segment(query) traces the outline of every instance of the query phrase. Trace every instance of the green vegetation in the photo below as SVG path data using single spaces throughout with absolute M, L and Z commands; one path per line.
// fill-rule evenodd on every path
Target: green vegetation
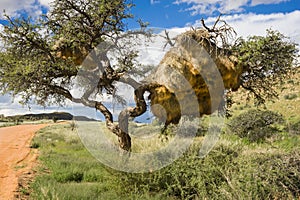
M 291 123 L 288 130 L 290 131 L 288 132 L 295 134 L 300 135 L 300 119 L 299 121 Z
M 38 175 L 31 185 L 31 199 L 112 199 L 242 199 L 295 199 L 300 197 L 300 136 L 287 131 L 292 126 L 282 122 L 282 116 L 269 111 L 258 111 L 259 121 L 264 117 L 281 122 L 280 131 L 275 138 L 265 138 L 259 143 L 250 143 L 236 135 L 231 133 L 229 129 L 224 130 L 220 140 L 215 148 L 203 160 L 197 156 L 202 141 L 200 136 L 182 157 L 170 165 L 158 171 L 138 174 L 119 172 L 104 166 L 99 162 L 85 149 L 73 128 L 73 124 L 60 124 L 40 130 L 31 145 L 39 149 L 41 153 L 40 158 L 41 163 Z M 136 126 L 132 123 L 131 128 L 141 133 L 145 127 L 145 131 L 151 131 L 151 126 Z M 254 110 L 247 111 L 249 117 Z M 229 121 L 234 123 L 238 116 Z M 245 125 L 241 123 L 241 128 Z M 272 141 L 272 145 L 268 142 Z
M 135 6 L 131 0 L 71 0 L 65 1 L 53 0 L 48 14 L 32 17 L 16 18 L 4 13 L 4 24 L 0 36 L 3 46 L 0 56 L 0 92 L 5 94 L 20 95 L 22 104 L 27 104 L 32 101 L 43 106 L 54 104 L 63 105 L 68 100 L 95 109 L 104 115 L 107 126 L 112 133 L 119 136 L 119 146 L 125 150 L 131 150 L 131 137 L 127 134 L 128 118 L 139 116 L 146 112 L 147 108 L 144 97 L 148 91 L 151 106 L 159 104 L 166 110 L 166 116 L 152 107 L 152 112 L 159 118 L 164 119 L 166 126 L 172 123 L 178 123 L 180 116 L 180 109 L 175 109 L 181 100 L 173 88 L 179 88 L 177 84 L 179 80 L 165 70 L 163 66 L 173 66 L 172 69 L 177 69 L 189 81 L 197 96 L 198 106 L 193 105 L 187 113 L 194 115 L 211 114 L 217 107 L 212 106 L 208 91 L 209 86 L 199 73 L 191 69 L 205 69 L 202 62 L 190 62 L 194 59 L 198 59 L 193 54 L 190 42 L 193 41 L 206 50 L 214 61 L 222 76 L 226 90 L 239 90 L 241 86 L 255 98 L 257 105 L 277 96 L 274 86 L 280 84 L 293 73 L 298 55 L 297 45 L 291 41 L 278 31 L 267 30 L 267 36 L 252 36 L 246 39 L 241 38 L 235 41 L 235 30 L 218 17 L 212 28 L 207 27 L 202 19 L 202 27 L 194 28 L 171 40 L 166 30 L 166 42 L 175 48 L 183 48 L 186 53 L 179 55 L 178 59 L 167 53 L 164 60 L 170 60 L 169 64 L 162 62 L 157 67 L 156 74 L 146 81 L 142 81 L 147 73 L 155 67 L 142 64 L 139 60 L 140 53 L 138 49 L 154 39 L 153 30 L 147 28 L 148 24 L 132 15 L 132 8 Z M 120 104 L 126 105 L 126 101 L 118 91 L 120 82 L 135 89 L 132 95 L 136 101 L 136 109 L 125 107 L 118 117 L 120 124 L 115 124 L 112 112 L 102 100 L 102 96 L 107 95 Z M 136 20 L 140 26 L 140 30 L 128 30 L 126 20 Z M 225 91 L 215 92 L 221 108 L 223 104 L 221 100 Z M 72 89 L 83 91 L 79 96 L 72 94 Z M 160 80 L 165 76 L 173 78 L 168 81 L 167 77 L 162 85 Z M 191 107 L 184 102 L 184 107 Z M 216 81 L 212 76 L 212 84 Z M 173 87 L 171 82 L 176 83 Z M 191 63 L 192 68 L 188 67 Z
M 284 96 L 292 91 L 297 93 L 300 87 L 296 84 L 299 80 L 299 74 L 293 78 L 293 83 L 285 83 L 286 89 L 280 92 L 279 101 L 269 102 L 265 105 L 269 110 L 253 108 L 250 103 L 246 104 L 246 99 L 239 99 L 239 105 L 235 104 L 232 110 L 233 117 L 226 121 L 227 126 L 222 132 L 221 138 L 211 152 L 203 159 L 198 157 L 198 151 L 208 128 L 207 118 L 203 116 L 194 144 L 183 156 L 170 165 L 158 171 L 136 174 L 120 172 L 106 167 L 96 160 L 84 147 L 73 129 L 77 128 L 75 123 L 65 124 L 59 124 L 46 128 L 39 132 L 32 143 L 32 148 L 39 148 L 41 165 L 38 170 L 38 174 L 31 186 L 30 199 L 79 199 L 83 200 L 88 199 L 158 199 L 171 200 L 182 199 L 300 199 L 300 140 L 299 96 L 293 101 L 284 98 Z M 157 140 L 153 138 L 147 141 L 139 140 L 138 137 L 156 132 L 159 125 L 154 123 L 152 126 L 137 124 L 131 122 L 129 128 L 134 140 L 133 151 L 140 152 L 162 147 L 161 138 L 157 134 Z M 90 124 L 89 131 L 99 128 L 98 122 L 82 122 Z M 248 128 L 253 136 L 240 137 Z M 107 129 L 107 136 L 117 143 L 117 137 L 113 137 Z M 105 128 L 105 124 L 101 123 L 101 128 Z M 246 96 L 241 93 L 241 97 Z
M 296 60 L 298 56 L 297 51 L 298 53 L 297 45 L 288 40 L 288 38 L 279 32 L 269 29 L 268 28 L 266 37 L 260 36 L 251 36 L 246 39 L 248 40 L 242 39 L 237 40 L 237 44 L 232 49 L 238 56 L 238 60 L 240 64 L 245 66 L 244 72 L 241 77 L 242 84 L 241 85 L 249 94 L 248 98 L 253 95 L 256 105 L 265 103 L 268 100 L 272 100 L 278 96 L 278 92 L 275 87 L 282 83 L 293 74 L 297 65 Z
M 209 41 L 212 56 L 215 48 L 218 55 L 218 49 L 225 52 L 219 55 L 227 57 L 237 70 L 228 77 L 237 77 L 229 81 L 228 89 L 237 90 L 240 86 L 254 97 L 256 106 L 263 104 L 272 111 L 250 110 L 242 103 L 228 122 L 229 127 L 224 130 L 217 145 L 205 158 L 199 158 L 198 152 L 207 128 L 205 122 L 199 129 L 194 143 L 184 156 L 159 171 L 139 174 L 124 173 L 113 170 L 104 166 L 89 154 L 74 131 L 76 124 L 66 125 L 59 124 L 42 130 L 38 133 L 31 146 L 39 149 L 41 165 L 38 170 L 38 175 L 31 185 L 31 191 L 21 188 L 22 194 L 30 194 L 30 199 L 46 199 L 163 199 L 300 199 L 300 166 L 299 101 L 299 91 L 294 89 L 280 98 L 284 103 L 278 101 L 273 103 L 265 101 L 275 99 L 280 92 L 274 87 L 288 79 L 288 84 L 299 85 L 299 81 L 289 78 L 297 69 L 295 63 L 298 55 L 296 45 L 279 32 L 268 29 L 266 37 L 254 36 L 236 41 L 232 47 L 225 43 L 230 35 L 223 35 L 222 31 L 228 33 L 231 29 L 225 25 L 216 29 L 206 27 L 203 20 L 203 25 L 209 36 L 201 39 L 202 45 Z M 139 20 L 141 29 L 136 31 L 128 31 L 125 22 L 134 18 L 131 13 L 132 2 L 125 0 L 70 0 L 66 1 L 54 0 L 47 17 L 15 19 L 5 14 L 6 24 L 0 34 L 3 44 L 3 49 L 0 53 L 0 92 L 21 95 L 23 105 L 33 101 L 43 106 L 54 104 L 63 105 L 66 99 L 95 109 L 104 115 L 107 127 L 113 133 L 108 136 L 118 142 L 121 148 L 135 152 L 142 152 L 164 146 L 163 140 L 173 137 L 172 129 L 167 129 L 164 136 L 153 138 L 142 143 L 137 140 L 141 134 L 150 133 L 157 127 L 128 125 L 135 144 L 131 145 L 131 137 L 126 133 L 129 118 L 139 116 L 148 109 L 143 96 L 147 91 L 151 100 L 160 96 L 155 90 L 163 87 L 156 83 L 136 82 L 153 66 L 144 66 L 138 62 L 136 47 L 145 42 L 136 35 L 143 35 L 147 41 L 152 34 L 147 29 L 147 24 Z M 105 106 L 100 97 L 106 94 L 121 104 L 126 100 L 116 93 L 118 89 L 118 81 L 135 88 L 136 109 L 124 108 L 119 117 L 120 124 L 114 123 L 112 112 Z M 210 104 L 209 98 L 204 98 L 206 93 L 199 92 L 199 105 L 208 108 Z M 82 93 L 80 97 L 74 97 L 71 92 L 77 78 Z M 170 107 L 174 109 L 174 98 L 157 102 L 165 108 Z M 99 44 L 103 45 L 95 52 L 94 60 L 87 55 Z M 211 48 L 210 44 L 217 44 L 218 38 L 225 42 L 221 47 Z M 167 113 L 167 118 L 172 117 L 171 122 L 177 121 L 179 112 L 173 117 L 171 112 Z M 166 92 L 161 96 L 176 96 L 164 85 Z M 89 126 L 95 133 L 106 124 L 100 126 Z M 16 116 L 12 123 L 18 124 L 23 120 Z M 56 122 L 56 116 L 48 118 Z M 285 84 L 281 90 L 289 88 Z M 81 72 L 84 76 L 78 77 Z M 218 126 L 212 128 L 218 130 Z
M 241 138 L 246 138 L 251 142 L 261 142 L 265 141 L 265 139 L 270 137 L 280 131 L 278 127 L 278 125 L 283 124 L 284 122 L 283 116 L 279 114 L 271 111 L 266 110 L 262 110 L 252 109 L 244 113 L 240 114 L 240 115 L 235 117 L 228 123 L 228 127 L 230 132 L 237 135 Z
M 186 155 L 169 166 L 157 172 L 145 174 L 126 174 L 125 180 L 129 186 L 125 189 L 129 192 L 135 189 L 137 192 L 144 193 L 162 192 L 165 196 L 180 199 L 195 199 L 199 198 L 216 199 L 288 199 L 299 197 L 299 182 L 300 180 L 299 163 L 293 162 L 293 158 L 300 155 L 296 153 L 285 154 L 276 152 L 272 153 L 262 152 L 249 154 L 247 147 L 241 147 L 240 144 L 227 143 L 229 144 L 222 144 L 215 148 L 208 156 L 203 159 L 199 159 L 197 155 L 197 151 L 191 151 Z
M 298 96 L 297 94 L 293 93 L 292 94 L 288 94 L 284 96 L 285 99 L 290 100 L 296 99 Z
M 0 127 L 5 127 L 17 125 L 16 123 L 12 122 L 0 122 Z
M 17 115 L 11 116 L 7 116 L 5 117 L 4 115 L 0 116 L 0 120 L 6 122 L 15 122 L 32 121 L 49 120 L 71 120 L 73 119 L 73 115 L 63 112 L 52 112 L 54 113 L 49 113 L 33 114 Z M 87 117 L 86 119 L 88 119 Z
M 7 120 L 0 121 L 0 127 L 6 127 L 19 125 L 24 124 L 47 124 L 45 123 L 49 124 L 54 122 L 51 120 L 44 119 L 36 120 L 13 120 L 15 119 L 13 118 L 11 118 Z M 14 119 L 12 120 L 10 119 Z
M 76 134 L 71 129 L 70 125 L 57 125 L 55 126 L 48 127 L 39 132 L 33 143 L 35 146 L 39 146 L 41 153 L 40 159 L 43 164 L 39 169 L 40 174 L 32 185 L 33 192 L 31 196 L 32 199 L 100 199 L 97 197 L 100 192 L 104 196 L 116 197 L 113 187 L 110 186 L 113 180 L 110 180 L 110 173 L 106 168 L 100 165 L 98 161 L 91 156 L 81 143 Z M 101 180 L 107 180 L 104 182 Z

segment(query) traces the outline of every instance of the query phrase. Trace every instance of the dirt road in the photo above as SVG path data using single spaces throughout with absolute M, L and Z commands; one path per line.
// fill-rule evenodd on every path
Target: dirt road
M 31 172 L 30 170 L 34 164 L 37 157 L 37 152 L 30 150 L 30 142 L 34 136 L 34 133 L 40 129 L 48 125 L 45 124 L 40 124 L 38 125 L 21 125 L 9 127 L 0 128 L 0 200 L 10 200 L 15 198 L 14 196 L 18 186 L 18 179 L 22 174 Z

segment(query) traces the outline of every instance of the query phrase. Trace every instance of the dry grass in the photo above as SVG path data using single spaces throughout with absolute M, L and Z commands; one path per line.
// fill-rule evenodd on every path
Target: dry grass
M 265 105 L 267 109 L 277 112 L 281 113 L 285 118 L 287 121 L 292 120 L 291 121 L 300 119 L 300 114 L 299 116 L 300 110 L 300 69 L 298 69 L 298 71 L 287 80 L 286 81 L 282 86 L 278 86 L 276 90 L 277 90 L 278 94 L 279 94 L 278 99 L 274 99 L 274 101 L 273 102 L 269 101 Z M 234 115 L 237 115 L 246 110 L 254 107 L 253 104 L 253 100 L 247 101 L 247 95 L 245 91 L 246 90 L 241 89 L 240 90 L 234 93 L 233 92 L 233 97 L 234 101 L 238 103 L 238 104 L 233 105 Z M 292 99 L 287 98 L 288 95 L 293 95 Z

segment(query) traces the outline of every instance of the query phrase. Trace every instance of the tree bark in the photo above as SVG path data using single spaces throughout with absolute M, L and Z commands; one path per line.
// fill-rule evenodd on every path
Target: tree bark
M 147 108 L 147 105 L 145 100 L 144 97 L 145 92 L 148 91 L 151 93 L 151 89 L 152 90 L 160 86 L 159 84 L 152 84 L 142 85 L 134 90 L 134 98 L 136 103 L 136 107 L 129 107 L 121 111 L 118 117 L 119 127 L 121 130 L 121 136 L 119 136 L 119 141 L 120 147 L 124 149 L 125 150 L 123 146 L 124 144 L 128 145 L 124 147 L 131 148 L 131 140 L 129 135 L 128 126 L 129 117 L 137 117 L 141 115 L 146 112 Z
M 106 125 L 109 130 L 113 133 L 118 136 L 118 139 L 120 148 L 121 148 L 126 151 L 130 151 L 131 149 L 131 139 L 128 133 L 128 130 L 127 132 L 120 128 L 121 127 L 113 123 L 113 117 L 110 111 L 100 102 L 96 102 L 95 104 L 95 108 L 101 112 L 104 116 L 106 121 Z

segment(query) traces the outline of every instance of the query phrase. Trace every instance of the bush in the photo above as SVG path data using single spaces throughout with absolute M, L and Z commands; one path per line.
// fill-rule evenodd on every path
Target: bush
M 77 127 L 77 124 L 73 121 L 70 123 L 70 127 L 73 132 Z
M 291 80 L 286 80 L 288 81 L 285 83 L 290 84 L 294 85 L 295 84 L 294 80 L 290 79 Z
M 31 146 L 30 147 L 30 148 L 37 149 L 41 146 L 40 145 L 38 142 L 32 142 Z
M 84 174 L 83 181 L 88 182 L 102 182 L 104 181 L 104 177 L 102 171 L 97 168 L 93 168 L 85 170 Z
M 121 175 L 123 188 L 127 192 L 134 190 L 140 191 L 144 193 L 160 193 L 164 195 L 164 199 L 188 199 L 198 199 L 201 197 L 206 197 L 209 199 L 217 199 L 222 195 L 222 191 L 218 188 L 229 189 L 226 185 L 227 181 L 223 174 L 223 170 L 227 170 L 230 168 L 231 173 L 238 171 L 236 160 L 238 156 L 238 151 L 234 148 L 221 145 L 213 150 L 208 156 L 202 159 L 198 155 L 198 148 L 193 149 L 188 152 L 182 157 L 170 165 L 160 170 L 151 173 L 135 174 L 126 173 Z
M 296 121 L 298 122 L 295 122 L 291 124 L 290 124 L 289 128 L 289 132 L 293 134 L 300 135 L 300 121 Z
M 74 171 L 66 170 L 64 171 L 62 171 L 54 173 L 54 177 L 56 181 L 60 183 L 75 182 L 79 182 L 83 181 L 84 175 L 84 173 L 78 170 L 72 170 Z
M 257 157 L 254 161 L 259 167 L 257 167 L 256 175 L 255 179 L 260 182 L 264 184 L 261 189 L 260 194 L 264 199 L 268 197 L 273 197 L 270 199 L 298 199 L 300 196 L 300 167 L 299 152 L 293 152 L 289 155 L 277 155 L 261 156 Z
M 296 94 L 288 94 L 284 96 L 284 99 L 288 100 L 292 100 L 297 98 L 299 96 Z
M 298 199 L 300 196 L 300 167 L 299 152 L 294 152 L 287 154 L 250 154 L 246 157 L 243 156 L 244 150 L 242 146 L 232 144 L 231 146 L 223 145 L 218 146 L 211 151 L 205 158 L 200 159 L 194 150 L 189 152 L 184 156 L 165 168 L 151 173 L 136 174 L 126 173 L 116 175 L 121 178 L 119 185 L 124 193 L 129 193 L 133 191 L 140 195 L 148 193 L 154 194 L 159 193 L 163 195 L 161 199 L 180 199 L 184 200 L 205 199 Z
M 249 140 L 251 142 L 261 142 L 265 141 L 265 139 L 270 137 L 275 133 L 273 132 L 278 132 L 278 128 L 274 125 L 284 123 L 284 120 L 281 114 L 276 113 L 272 111 L 266 110 L 259 110 L 253 109 L 243 113 L 236 117 L 232 118 L 228 125 L 228 128 L 230 132 L 237 135 L 241 138 L 245 138 Z
M 54 124 L 55 123 L 59 120 L 58 119 L 57 117 L 53 117 L 52 119 Z

